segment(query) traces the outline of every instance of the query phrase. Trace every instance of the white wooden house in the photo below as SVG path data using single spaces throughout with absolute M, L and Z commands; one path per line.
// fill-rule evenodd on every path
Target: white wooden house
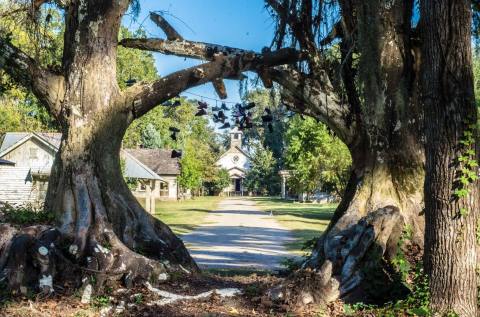
M 60 140 L 55 134 L 45 133 L 7 133 L 4 137 L 3 141 L 0 147 L 0 158 L 11 163 L 4 164 L 0 164 L 0 201 L 16 204 L 33 203 L 43 200 L 48 182 L 48 178 Z
M 246 173 L 251 168 L 250 161 L 251 159 L 248 153 L 242 149 L 242 144 L 243 132 L 235 128 L 230 131 L 230 145 L 228 150 L 217 160 L 216 165 L 221 168 L 225 168 L 229 173 L 231 181 L 230 185 L 222 191 L 224 194 L 231 195 L 239 195 L 243 196 L 245 194 L 245 190 L 243 183 Z
M 16 133 L 10 132 L 5 134 L 0 146 L 0 202 L 6 202 L 12 204 L 38 204 L 44 200 L 48 184 L 48 180 L 55 156 L 59 148 L 61 140 L 61 133 Z M 180 173 L 179 159 L 171 159 L 169 150 L 143 150 L 122 150 L 121 155 L 125 163 L 125 176 L 138 181 L 138 186 L 133 192 L 135 196 L 145 199 L 147 210 L 151 211 L 155 210 L 155 199 L 177 199 L 178 194 L 176 178 Z

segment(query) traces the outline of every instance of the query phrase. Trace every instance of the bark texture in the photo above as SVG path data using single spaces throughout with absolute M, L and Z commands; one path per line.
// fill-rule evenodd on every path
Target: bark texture
M 467 142 L 469 137 L 478 133 L 477 114 L 473 85 L 471 46 L 471 2 L 466 0 L 456 1 L 452 0 L 438 1 L 425 0 L 420 2 L 423 22 L 422 75 L 423 101 L 425 106 L 426 146 L 425 213 L 427 224 L 425 234 L 425 254 L 424 259 L 426 271 L 429 277 L 432 309 L 439 314 L 454 312 L 460 316 L 477 316 L 477 284 L 476 280 L 477 246 L 477 224 L 480 205 L 480 183 L 472 178 L 467 177 L 467 183 L 462 182 L 463 169 L 470 170 L 474 175 L 478 175 L 478 168 L 468 162 L 478 162 L 478 150 L 475 154 L 475 143 Z M 454 193 L 463 188 L 469 191 L 465 197 Z
M 312 6 L 312 1 L 286 1 L 266 0 L 279 19 L 279 28 L 287 25 L 304 51 L 307 67 L 298 69 L 284 68 L 270 71 L 271 78 L 283 87 L 283 100 L 292 110 L 315 117 L 329 126 L 349 147 L 353 163 L 351 175 L 345 194 L 328 228 L 316 243 L 311 256 L 304 264 L 303 269 L 295 273 L 290 281 L 271 291 L 272 298 L 286 301 L 301 309 L 307 305 L 323 304 L 348 294 L 362 286 L 362 282 L 371 279 L 371 268 L 379 266 L 382 258 L 390 259 L 396 252 L 398 240 L 406 225 L 413 231 L 412 243 L 422 246 L 424 230 L 423 208 L 424 148 L 422 141 L 422 111 L 419 101 L 419 68 L 420 52 L 415 39 L 416 31 L 411 25 L 413 1 L 382 1 L 378 0 L 356 1 L 345 0 L 339 1 L 341 12 L 340 21 L 332 26 L 332 31 L 323 38 L 315 34 L 315 21 L 321 21 L 324 8 Z M 326 49 L 321 45 L 339 39 L 340 59 L 336 62 L 327 61 L 323 53 Z M 312 16 L 309 24 L 305 22 L 305 16 Z M 355 53 L 358 57 L 357 62 L 352 58 Z

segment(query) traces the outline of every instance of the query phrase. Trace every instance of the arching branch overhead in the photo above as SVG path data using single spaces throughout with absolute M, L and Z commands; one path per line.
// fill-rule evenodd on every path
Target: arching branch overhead
M 335 92 L 325 72 L 321 81 L 311 79 L 291 68 L 270 69 L 271 78 L 283 87 L 282 93 L 283 101 L 288 105 L 291 110 L 317 118 L 326 124 L 340 137 L 342 141 L 348 145 L 352 142 L 356 132 L 355 122 L 348 126 L 347 122 L 350 114 L 349 105 L 342 101 Z
M 225 99 L 227 96 L 222 79 L 242 79 L 242 72 L 251 71 L 259 73 L 266 86 L 271 86 L 270 79 L 267 75 L 266 69 L 280 65 L 295 63 L 303 58 L 301 52 L 293 48 L 283 48 L 276 51 L 264 50 L 261 54 L 249 50 L 208 43 L 185 40 L 164 18 L 155 13 L 151 13 L 151 19 L 167 34 L 167 39 L 152 38 L 148 39 L 122 39 L 119 44 L 126 47 L 158 52 L 165 54 L 209 61 L 208 63 L 175 72 L 153 83 L 140 84 L 130 88 L 125 92 L 126 106 L 137 117 L 141 116 L 157 105 L 177 95 L 186 89 L 206 83 L 212 82 L 214 88 L 220 98 Z
M 244 71 L 256 71 L 265 67 L 272 67 L 278 65 L 291 63 L 297 61 L 299 57 L 298 52 L 292 49 L 285 48 L 274 52 L 267 52 L 260 54 L 247 53 L 233 56 L 229 56 L 217 55 L 213 61 L 175 72 L 152 83 L 148 83 L 136 85 L 130 88 L 125 92 L 126 104 L 129 109 L 133 112 L 135 117 L 141 116 L 159 104 L 177 95 L 186 89 L 213 81 L 217 82 L 220 78 L 231 79 L 239 79 Z M 219 97 L 226 97 L 226 93 L 224 93 Z

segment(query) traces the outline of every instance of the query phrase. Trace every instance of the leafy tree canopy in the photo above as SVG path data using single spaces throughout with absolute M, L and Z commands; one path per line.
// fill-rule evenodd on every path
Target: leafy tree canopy
M 249 191 L 256 192 L 263 195 L 277 195 L 280 188 L 279 186 L 280 182 L 278 172 L 278 164 L 271 150 L 259 144 L 255 144 L 251 161 L 251 168 L 247 173 L 244 181 L 244 185 Z
M 293 173 L 291 180 L 293 186 L 300 192 L 311 193 L 318 189 L 320 189 L 330 192 L 334 191 L 341 196 L 348 180 L 349 171 L 351 164 L 351 158 L 347 147 L 338 138 L 331 135 L 325 125 L 316 121 L 312 118 L 306 118 L 304 120 L 296 114 L 289 123 L 288 129 L 286 133 L 286 140 L 287 146 L 285 156 L 286 165 Z

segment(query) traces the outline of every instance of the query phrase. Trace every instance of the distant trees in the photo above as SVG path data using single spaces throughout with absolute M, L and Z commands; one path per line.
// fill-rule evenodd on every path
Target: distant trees
M 250 160 L 251 168 L 247 172 L 243 183 L 247 190 L 262 195 L 278 195 L 280 188 L 280 179 L 278 173 L 278 162 L 275 158 L 272 151 L 260 144 L 255 144 L 251 153 L 251 162 Z
M 191 189 L 194 193 L 200 189 L 202 185 L 202 166 L 197 163 L 201 162 L 196 158 L 195 149 L 189 145 L 185 148 L 183 152 L 183 156 L 181 159 L 181 170 L 180 174 L 178 178 L 178 182 L 181 188 L 186 189 Z
M 308 117 L 302 119 L 299 115 L 295 115 L 288 123 L 288 128 L 285 135 L 286 148 L 285 157 L 285 169 L 292 170 L 292 177 L 288 180 L 293 184 L 292 188 L 301 193 L 311 194 L 316 190 L 325 190 L 323 191 L 334 193 L 340 197 L 343 195 L 349 177 L 351 165 L 351 158 L 348 149 L 344 143 L 336 137 L 331 134 L 323 123 L 319 123 L 315 119 Z
M 255 149 L 255 145 L 259 143 L 266 149 L 270 150 L 280 166 L 282 165 L 285 145 L 284 135 L 286 130 L 286 125 L 289 119 L 286 115 L 287 111 L 285 107 L 280 101 L 280 97 L 278 89 L 266 89 L 258 88 L 248 92 L 242 99 L 246 103 L 254 102 L 257 106 L 250 110 L 252 113 L 253 121 L 255 124 L 253 128 L 244 130 L 244 137 L 247 148 L 253 150 Z M 272 123 L 272 129 L 270 130 L 266 125 L 262 124 L 261 116 L 264 115 L 267 108 L 270 110 L 275 119 Z
M 252 154 L 252 168 L 247 174 L 244 184 L 249 191 L 255 191 L 262 194 L 278 195 L 280 191 L 280 179 L 278 173 L 280 169 L 288 169 L 293 171 L 293 176 L 290 180 L 292 189 L 298 193 L 311 193 L 316 190 L 323 190 L 342 196 L 350 173 L 351 159 L 348 149 L 338 137 L 334 137 L 325 125 L 312 118 L 295 115 L 281 103 L 278 89 L 267 90 L 258 88 L 247 93 L 244 98 L 244 102 L 255 102 L 256 106 L 252 111 L 255 124 L 254 128 L 246 130 L 244 134 L 246 145 Z M 270 109 L 275 119 L 271 130 L 261 123 L 261 118 L 266 108 Z
M 214 168 L 214 170 L 213 174 L 211 178 L 205 181 L 204 185 L 207 191 L 209 191 L 209 194 L 214 195 L 219 195 L 222 191 L 222 190 L 226 188 L 230 185 L 231 181 L 229 173 L 227 169 L 223 168 Z

